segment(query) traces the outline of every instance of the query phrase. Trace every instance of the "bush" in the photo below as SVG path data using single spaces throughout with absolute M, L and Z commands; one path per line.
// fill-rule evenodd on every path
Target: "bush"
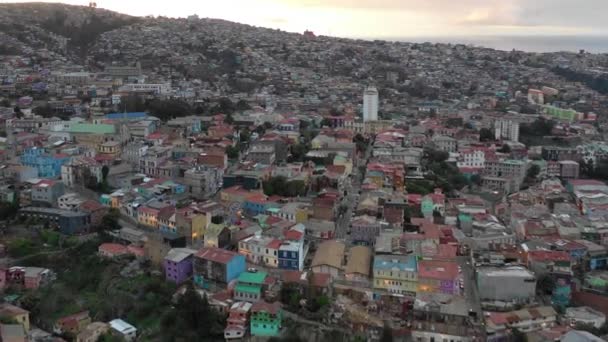
M 17 239 L 12 241 L 8 245 L 8 254 L 12 257 L 18 258 L 33 254 L 36 246 L 30 241 L 25 239 Z

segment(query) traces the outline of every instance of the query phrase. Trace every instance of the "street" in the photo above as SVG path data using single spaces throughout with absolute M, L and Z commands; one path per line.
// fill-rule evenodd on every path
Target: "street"
M 339 214 L 336 220 L 335 238 L 339 240 L 343 240 L 347 245 L 350 244 L 350 237 L 348 236 L 349 230 L 349 226 L 352 220 L 355 211 L 358 204 L 359 192 L 361 188 L 361 185 L 365 177 L 365 172 L 361 173 L 358 166 L 366 166 L 371 153 L 371 142 L 365 152 L 363 158 L 361 158 L 353 168 L 352 176 L 348 179 L 344 189 L 348 194 L 342 198 L 341 205 L 343 205 L 347 208 L 345 212 Z

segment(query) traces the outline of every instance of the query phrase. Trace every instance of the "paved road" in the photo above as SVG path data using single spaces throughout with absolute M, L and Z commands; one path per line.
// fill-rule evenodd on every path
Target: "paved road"
M 474 311 L 477 315 L 477 319 L 473 321 L 473 326 L 477 329 L 476 341 L 485 341 L 485 322 L 480 300 L 479 301 L 479 296 L 475 273 L 474 266 L 470 256 L 459 256 L 457 259 L 462 271 L 462 275 L 464 282 L 464 291 L 463 295 L 466 299 L 470 310 Z
M 349 230 L 349 226 L 351 222 L 358 203 L 359 192 L 361 188 L 361 185 L 365 175 L 360 173 L 358 166 L 362 165 L 366 165 L 371 153 L 371 143 L 365 152 L 364 156 L 353 168 L 352 176 L 347 181 L 345 188 L 347 195 L 342 198 L 341 205 L 348 207 L 345 212 L 340 214 L 336 220 L 336 239 L 344 240 L 348 244 L 350 244 Z

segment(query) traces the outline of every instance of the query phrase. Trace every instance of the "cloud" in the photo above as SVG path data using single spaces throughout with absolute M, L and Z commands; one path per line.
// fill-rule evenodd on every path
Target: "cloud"
M 549 26 L 554 27 L 584 27 L 597 30 L 601 29 L 608 30 L 608 22 L 604 18 L 608 8 L 608 0 L 491 0 L 303 0 L 273 0 L 291 6 L 308 8 L 312 7 L 351 10 L 362 10 L 372 11 L 376 13 L 389 10 L 422 15 L 433 18 L 446 24 L 462 26 L 494 26 L 527 27 Z
M 281 17 L 270 17 L 265 19 L 266 22 L 279 25 L 283 25 L 289 23 L 289 21 L 287 18 Z

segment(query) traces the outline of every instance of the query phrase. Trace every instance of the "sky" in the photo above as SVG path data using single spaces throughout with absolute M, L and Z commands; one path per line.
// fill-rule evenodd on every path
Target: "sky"
M 293 32 L 302 32 L 308 29 L 318 34 L 354 38 L 368 38 L 391 39 L 415 37 L 453 37 L 495 35 L 514 36 L 571 35 L 604 35 L 608 33 L 608 21 L 604 17 L 608 10 L 608 0 L 374 0 L 176 0 L 166 1 L 148 0 L 97 0 L 98 7 L 134 15 L 162 15 L 172 17 L 185 17 L 194 13 L 202 17 L 219 18 L 253 25 L 280 29 Z M 65 0 L 45 2 L 60 2 L 79 5 L 87 5 L 89 1 Z M 0 2 L 24 2 L 28 1 L 0 0 Z

